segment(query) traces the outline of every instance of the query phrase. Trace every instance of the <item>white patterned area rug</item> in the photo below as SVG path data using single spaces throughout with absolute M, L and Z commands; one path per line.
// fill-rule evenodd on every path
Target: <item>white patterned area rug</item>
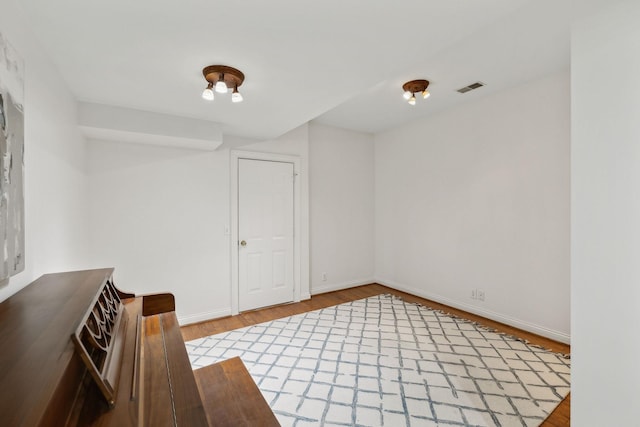
M 281 424 L 285 426 L 412 426 L 538 426 L 568 393 L 570 388 L 570 362 L 568 358 L 496 332 L 474 323 L 388 295 L 381 295 L 186 342 L 193 370 L 237 355 L 241 358 Z

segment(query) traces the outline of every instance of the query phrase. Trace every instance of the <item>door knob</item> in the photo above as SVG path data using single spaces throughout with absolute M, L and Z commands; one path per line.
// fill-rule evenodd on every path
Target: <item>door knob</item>
M 240 245 L 244 247 L 245 246 L 247 245 L 247 242 L 244 240 L 243 239 L 240 243 Z

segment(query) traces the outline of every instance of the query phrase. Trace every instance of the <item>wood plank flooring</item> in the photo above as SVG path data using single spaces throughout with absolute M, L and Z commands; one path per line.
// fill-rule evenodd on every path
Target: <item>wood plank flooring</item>
M 228 317 L 186 326 L 181 329 L 185 341 L 219 333 L 276 319 L 319 309 L 355 300 L 386 293 L 401 297 L 407 301 L 419 303 L 425 306 L 445 311 L 460 317 L 468 319 L 509 334 L 523 338 L 532 343 L 554 351 L 569 354 L 570 346 L 460 310 L 377 284 L 371 284 L 350 289 L 315 295 L 310 300 L 251 311 Z M 570 394 L 555 410 L 541 426 L 545 427 L 563 427 L 570 426 Z

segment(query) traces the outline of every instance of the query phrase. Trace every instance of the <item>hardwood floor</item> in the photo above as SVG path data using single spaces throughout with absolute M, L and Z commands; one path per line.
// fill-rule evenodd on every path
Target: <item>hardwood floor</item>
M 401 297 L 407 301 L 414 302 L 433 308 L 442 310 L 463 318 L 478 322 L 487 326 L 512 335 L 523 338 L 532 343 L 554 351 L 569 354 L 570 346 L 460 310 L 380 285 L 373 284 L 314 296 L 310 300 L 251 311 L 228 317 L 186 326 L 181 329 L 185 341 L 223 332 L 272 320 L 335 305 L 384 293 L 392 294 Z M 563 427 L 570 426 L 570 394 L 560 404 L 541 426 L 545 427 Z

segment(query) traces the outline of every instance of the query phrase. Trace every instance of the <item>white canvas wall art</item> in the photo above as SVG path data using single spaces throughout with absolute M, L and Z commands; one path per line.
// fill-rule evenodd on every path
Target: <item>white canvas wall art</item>
M 17 53 L 0 32 L 0 281 L 25 270 L 24 205 L 24 114 L 23 110 L 24 94 L 24 63 Z

